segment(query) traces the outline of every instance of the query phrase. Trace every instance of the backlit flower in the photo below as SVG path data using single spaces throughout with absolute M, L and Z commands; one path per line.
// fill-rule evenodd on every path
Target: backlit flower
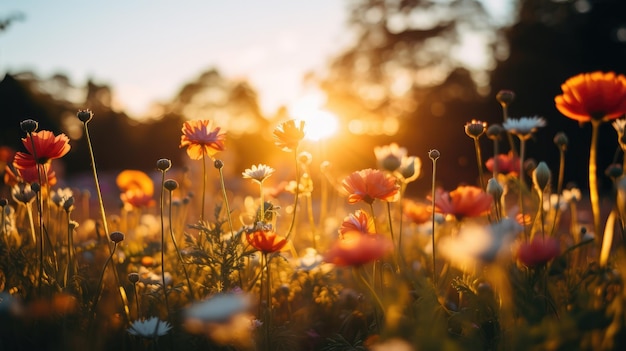
M 261 184 L 274 173 L 274 169 L 264 164 L 260 164 L 258 165 L 254 165 L 250 168 L 245 170 L 242 174 L 244 179 L 250 179 L 259 184 Z
M 622 75 L 617 75 L 613 72 L 603 72 L 598 71 L 590 73 L 582 73 L 570 78 L 561 86 L 563 94 L 555 97 L 555 103 L 558 110 L 564 115 L 581 123 L 590 122 L 592 119 L 604 121 L 615 119 L 626 113 L 626 77 Z
M 246 238 L 249 244 L 258 250 L 266 254 L 276 252 L 281 250 L 285 246 L 287 242 L 286 238 L 279 236 L 272 230 L 259 229 L 253 231 L 246 234 Z
M 408 199 L 403 202 L 403 212 L 404 216 L 408 218 L 412 223 L 417 224 L 422 224 L 427 222 L 432 219 L 432 213 L 431 206 L 426 204 L 420 203 Z
M 69 138 L 64 134 L 60 134 L 56 136 L 51 131 L 43 130 L 38 132 L 34 132 L 21 140 L 28 153 L 18 152 L 15 154 L 14 164 L 16 168 L 21 169 L 34 168 L 36 164 L 48 164 L 51 160 L 61 158 L 70 151 Z
M 352 213 L 345 217 L 339 229 L 339 233 L 343 235 L 348 232 L 355 231 L 367 234 L 371 233 L 375 233 L 375 229 L 373 221 L 367 214 L 366 212 L 361 210 L 357 210 L 356 212 Z
M 365 234 L 355 231 L 351 231 L 343 234 L 326 253 L 324 256 L 327 262 L 340 266 L 358 266 L 382 258 L 393 250 L 393 245 L 390 239 L 385 236 L 378 234 Z
M 435 204 L 438 211 L 442 213 L 454 215 L 458 219 L 465 217 L 475 217 L 480 216 L 489 212 L 493 200 L 492 196 L 486 193 L 480 188 L 473 186 L 459 186 L 458 188 L 448 193 L 439 190 L 435 196 Z
M 5 169 L 5 173 L 4 180 L 5 184 L 12 185 L 23 182 L 31 184 L 40 182 L 39 177 L 39 173 L 36 166 L 31 167 L 23 169 L 19 169 L 15 167 L 11 167 L 7 166 Z M 46 183 L 46 181 L 49 186 L 53 186 L 57 183 L 56 172 L 50 169 L 50 164 L 39 165 L 39 168 L 42 173 L 42 177 L 46 177 L 48 178 L 43 182 Z
M 407 150 L 403 147 L 399 147 L 397 143 L 393 143 L 383 146 L 378 146 L 374 148 L 374 151 L 377 162 L 379 168 L 386 171 L 393 172 L 401 166 L 403 158 L 407 156 Z
M 154 184 L 151 178 L 144 172 L 136 170 L 125 170 L 120 172 L 116 179 L 116 183 L 121 192 L 120 198 L 125 205 L 136 208 L 148 207 L 154 205 L 155 202 L 153 198 L 154 188 Z
M 497 170 L 499 173 L 508 174 L 515 176 L 519 174 L 520 170 L 520 162 L 519 157 L 515 156 L 511 151 L 507 154 L 499 154 L 492 158 L 488 159 L 485 165 L 488 170 L 492 172 L 497 163 Z
M 544 239 L 538 236 L 537 236 L 529 243 L 525 242 L 520 245 L 517 252 L 517 257 L 521 263 L 529 267 L 533 267 L 541 265 L 544 265 L 556 257 L 560 254 L 560 247 L 559 242 L 557 239 L 550 237 Z
M 535 116 L 531 117 L 523 117 L 518 119 L 514 118 L 508 118 L 502 125 L 506 131 L 517 136 L 521 139 L 528 139 L 537 129 L 546 125 L 546 121 L 542 117 Z
M 397 169 L 395 174 L 401 179 L 404 184 L 409 183 L 413 181 L 419 177 L 421 172 L 421 158 L 414 156 L 407 156 L 403 158 L 400 167 Z
M 300 141 L 304 138 L 305 134 L 304 129 L 305 125 L 304 121 L 289 120 L 280 124 L 274 129 L 273 134 L 276 146 L 280 147 L 283 151 L 292 151 L 296 149 Z
M 158 317 L 150 317 L 152 318 L 141 320 L 137 320 L 131 323 L 131 326 L 127 329 L 128 333 L 137 336 L 147 338 L 155 338 L 161 336 L 166 335 L 172 327 L 169 322 L 160 320 Z
M 212 157 L 219 152 L 224 150 L 225 146 L 224 145 L 226 134 L 222 132 L 220 127 L 213 127 L 213 120 L 195 120 L 191 121 L 187 121 L 183 124 L 180 148 L 186 147 L 188 156 L 192 159 L 198 160 L 203 158 L 204 155 Z
M 348 202 L 352 204 L 363 201 L 371 205 L 375 199 L 392 202 L 397 200 L 399 192 L 399 187 L 396 183 L 395 178 L 379 170 L 368 169 L 354 172 L 343 180 L 342 185 L 344 190 L 348 195 Z

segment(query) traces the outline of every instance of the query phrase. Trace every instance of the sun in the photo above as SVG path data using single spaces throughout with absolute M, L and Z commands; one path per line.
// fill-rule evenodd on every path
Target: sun
M 322 139 L 326 139 L 335 134 L 339 128 L 339 120 L 335 115 L 321 108 L 321 101 L 319 96 L 315 95 L 309 95 L 311 96 L 304 97 L 294 102 L 290 107 L 291 114 L 297 119 L 305 121 L 305 139 L 312 141 L 318 141 Z

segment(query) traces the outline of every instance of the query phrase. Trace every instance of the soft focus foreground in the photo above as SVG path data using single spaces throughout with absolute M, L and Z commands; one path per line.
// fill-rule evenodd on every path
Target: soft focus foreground
M 396 144 L 375 147 L 376 165 L 347 174 L 335 174 L 332 165 L 305 148 L 306 123 L 291 119 L 277 125 L 265 150 L 276 164 L 259 163 L 237 171 L 219 157 L 228 147 L 228 133 L 210 120 L 188 121 L 182 126 L 180 148 L 186 151 L 190 162 L 179 166 L 164 158 L 155 161 L 154 175 L 131 169 L 118 172 L 115 190 L 100 188 L 97 157 L 88 143 L 93 169 L 91 190 L 59 186 L 54 164 L 71 149 L 66 136 L 39 129 L 35 119 L 21 122 L 24 151 L 6 158 L 5 183 L 11 187 L 11 199 L 0 199 L 0 349 L 101 350 L 113 348 L 127 350 L 468 350 L 621 349 L 626 346 L 626 297 L 623 284 L 626 205 L 626 178 L 622 175 L 623 164 L 614 164 L 603 174 L 596 169 L 597 138 L 618 138 L 623 156 L 626 103 L 626 78 L 612 73 L 595 72 L 574 77 L 564 83 L 554 103 L 564 116 L 593 126 L 589 165 L 589 190 L 563 186 L 564 156 L 569 142 L 565 134 L 550 135 L 561 155 L 560 165 L 545 164 L 539 155 L 526 155 L 526 148 L 550 121 L 538 116 L 514 118 L 507 114 L 516 93 L 502 90 L 496 97 L 504 112 L 501 125 L 472 120 L 463 127 L 476 154 L 479 179 L 468 179 L 454 190 L 437 187 L 437 168 L 449 161 L 437 150 L 424 150 L 422 155 L 408 155 L 405 148 Z M 431 192 L 418 199 L 405 196 L 413 181 L 431 184 Z M 89 122 L 98 116 L 85 109 L 76 115 L 89 139 Z M 598 194 L 598 176 L 612 180 L 615 194 Z M 103 202 L 103 191 L 118 191 L 121 207 Z M 617 135 L 598 135 L 600 123 L 612 123 Z M 482 149 L 480 138 L 489 138 L 494 148 Z

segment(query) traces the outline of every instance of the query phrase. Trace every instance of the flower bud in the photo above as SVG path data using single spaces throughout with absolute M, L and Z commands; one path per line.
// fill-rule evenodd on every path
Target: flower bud
M 138 282 L 139 280 L 139 274 L 135 272 L 133 272 L 128 274 L 128 280 L 133 284 Z
M 497 93 L 496 98 L 499 103 L 504 106 L 508 105 L 514 101 L 515 99 L 515 94 L 513 91 L 509 90 L 501 90 Z
M 5 198 L 0 198 L 0 207 L 4 207 L 8 205 L 8 200 Z
M 31 184 L 31 190 L 36 193 L 38 193 L 41 189 L 41 185 L 39 183 L 35 182 Z
M 69 196 L 63 203 L 63 207 L 66 212 L 70 212 L 73 208 L 73 207 L 75 200 L 73 196 Z
M 486 133 L 487 137 L 493 140 L 498 140 L 505 131 L 505 129 L 499 124 L 492 124 L 487 128 Z
M 217 169 L 222 169 L 224 165 L 223 161 L 222 161 L 218 159 L 214 161 L 214 167 Z
M 610 178 L 611 178 L 615 179 L 620 177 L 623 173 L 623 169 L 621 164 L 612 164 L 607 167 L 605 174 L 606 175 Z
M 162 171 L 164 172 L 170 169 L 171 167 L 171 161 L 168 159 L 162 158 L 164 159 L 159 159 L 157 162 L 157 168 Z
M 117 231 L 110 233 L 110 238 L 112 242 L 117 243 L 118 243 L 124 240 L 124 234 L 118 231 Z
M 34 120 L 30 119 L 27 119 L 20 122 L 20 126 L 23 131 L 27 133 L 31 133 L 36 131 L 38 128 L 38 122 Z
M 437 149 L 433 149 L 429 151 L 428 155 L 431 160 L 435 161 L 440 157 L 440 153 Z
M 567 149 L 568 143 L 568 138 L 565 133 L 561 132 L 560 132 L 555 135 L 555 136 L 553 140 L 555 144 L 559 149 L 564 151 Z
M 88 110 L 79 110 L 77 113 L 77 115 L 78 119 L 84 123 L 86 123 L 90 121 L 93 117 L 93 115 L 92 111 Z
M 549 168 L 545 162 L 541 161 L 538 165 L 533 172 L 533 181 L 535 185 L 539 190 L 543 192 L 548 184 L 549 184 L 551 173 Z
M 499 182 L 494 178 L 490 178 L 487 183 L 486 192 L 492 196 L 493 197 L 495 202 L 501 201 L 500 200 L 504 192 L 503 188 Z
M 483 122 L 473 119 L 473 120 L 465 125 L 465 133 L 469 136 L 475 139 L 480 137 L 485 131 L 487 127 L 487 123 Z
M 164 182 L 164 186 L 166 190 L 172 191 L 178 188 L 178 182 L 172 179 L 169 179 Z

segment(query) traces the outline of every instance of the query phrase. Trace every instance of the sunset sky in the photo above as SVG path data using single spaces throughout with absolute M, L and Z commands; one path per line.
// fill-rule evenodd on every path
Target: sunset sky
M 164 1 L 132 0 L 89 1 L 3 0 L 0 4 L 0 19 L 17 12 L 24 14 L 24 20 L 15 22 L 5 31 L 0 34 L 0 73 L 30 70 L 45 78 L 59 71 L 69 76 L 73 84 L 82 85 L 90 78 L 113 87 L 118 101 L 133 114 L 142 115 L 151 101 L 171 99 L 183 84 L 196 78 L 201 71 L 215 67 L 225 76 L 232 79 L 247 78 L 259 93 L 264 112 L 271 113 L 282 104 L 287 104 L 302 93 L 301 85 L 302 77 L 307 71 L 322 69 L 333 54 L 339 52 L 350 39 L 346 29 L 345 1 L 334 0 L 297 1 L 289 0 L 262 0 L 207 1 L 202 0 Z
M 235 0 L 231 1 L 203 0 L 162 1 L 136 0 L 86 1 L 80 0 L 50 1 L 44 0 L 3 0 L 0 4 L 0 19 L 21 12 L 25 19 L 14 23 L 0 35 L 0 78 L 6 72 L 33 71 L 44 79 L 57 72 L 68 75 L 74 85 L 84 85 L 89 78 L 100 84 L 107 84 L 114 88 L 116 102 L 136 117 L 141 117 L 153 101 L 164 101 L 173 97 L 184 83 L 194 79 L 204 70 L 216 67 L 227 79 L 247 79 L 258 92 L 263 111 L 269 115 L 282 104 L 288 105 L 303 95 L 302 78 L 306 72 L 323 70 L 331 57 L 340 52 L 351 42 L 351 33 L 347 26 L 347 0 Z M 511 0 L 484 0 L 501 19 L 510 7 Z

